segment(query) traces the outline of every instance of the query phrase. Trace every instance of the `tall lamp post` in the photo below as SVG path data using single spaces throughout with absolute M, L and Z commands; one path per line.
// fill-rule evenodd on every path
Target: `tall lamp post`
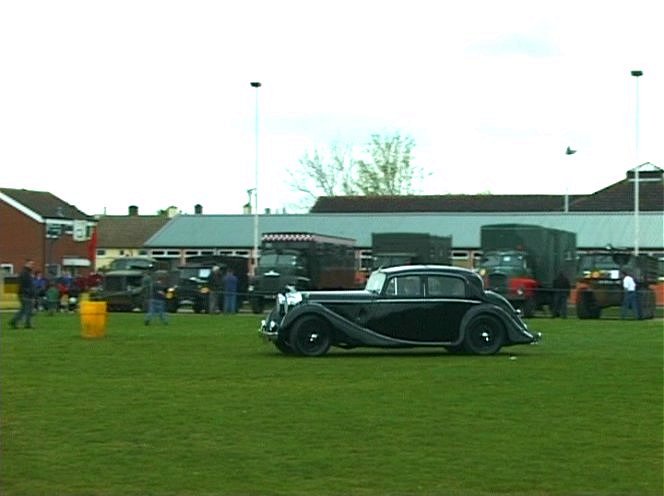
M 251 87 L 255 88 L 255 164 L 254 201 L 254 212 L 253 235 L 253 255 L 252 274 L 256 275 L 256 270 L 258 254 L 258 226 L 259 222 L 258 211 L 258 199 L 259 165 L 259 119 L 258 90 L 261 86 L 261 82 L 250 82 Z
M 634 170 L 634 224 L 635 228 L 634 237 L 634 255 L 639 256 L 639 236 L 640 232 L 639 219 L 639 165 L 640 167 L 639 160 L 639 78 L 643 75 L 643 71 L 639 70 L 633 70 L 630 75 L 636 78 L 635 119 L 635 156 L 637 164 Z

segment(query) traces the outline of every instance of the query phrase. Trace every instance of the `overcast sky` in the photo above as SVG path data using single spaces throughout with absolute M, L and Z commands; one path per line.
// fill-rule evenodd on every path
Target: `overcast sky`
M 189 214 L 199 202 L 206 214 L 240 213 L 254 184 L 256 125 L 258 121 L 259 209 L 292 210 L 300 197 L 288 187 L 304 152 L 334 144 L 361 147 L 375 133 L 409 135 L 415 140 L 415 163 L 431 175 L 418 188 L 422 194 L 464 194 L 590 193 L 622 179 L 629 168 L 646 161 L 664 168 L 664 34 L 660 2 L 633 0 L 629 2 L 476 0 L 466 2 L 342 0 L 329 1 L 259 0 L 247 2 L 140 0 L 64 1 L 0 0 L 0 186 L 51 192 L 89 214 L 125 215 L 129 205 L 138 205 L 140 214 L 151 214 L 172 205 Z M 638 81 L 629 73 L 636 68 L 645 73 Z M 252 80 L 263 83 L 258 92 L 249 85 Z M 579 151 L 566 157 L 567 145 Z

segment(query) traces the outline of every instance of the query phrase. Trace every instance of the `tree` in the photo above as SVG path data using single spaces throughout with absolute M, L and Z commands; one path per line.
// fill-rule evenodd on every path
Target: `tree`
M 404 137 L 397 133 L 392 136 L 384 137 L 376 134 L 372 135 L 371 140 L 367 148 L 367 153 L 371 159 L 357 161 L 357 180 L 356 185 L 361 193 L 368 196 L 387 195 L 403 195 L 413 193 L 413 181 L 415 174 L 420 172 L 411 163 L 412 157 L 411 153 L 414 146 L 414 140 L 408 136 Z
M 308 202 L 314 202 L 318 196 L 354 195 L 360 191 L 355 187 L 355 162 L 352 158 L 350 149 L 334 143 L 329 150 L 322 148 L 315 149 L 311 155 L 308 151 L 299 161 L 303 173 L 292 177 L 291 184 L 292 189 L 306 195 Z
M 408 136 L 402 137 L 398 132 L 391 136 L 373 135 L 364 150 L 362 159 L 353 158 L 352 148 L 348 146 L 332 145 L 329 150 L 317 149 L 311 154 L 307 153 L 300 159 L 301 173 L 292 177 L 291 188 L 307 196 L 307 203 L 313 202 L 320 196 L 361 195 L 373 196 L 382 195 L 400 195 L 413 193 L 414 180 L 422 177 L 421 169 L 412 164 L 412 150 L 414 146 L 414 140 Z

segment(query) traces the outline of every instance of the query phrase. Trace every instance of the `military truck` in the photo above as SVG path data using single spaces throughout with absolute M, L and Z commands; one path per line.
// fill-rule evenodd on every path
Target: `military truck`
M 384 233 L 372 233 L 372 269 L 399 265 L 428 264 L 451 265 L 451 257 L 452 238 L 432 235 L 428 233 L 400 232 L 388 232 Z
M 494 224 L 481 227 L 481 242 L 482 256 L 478 269 L 484 279 L 486 288 L 497 292 L 507 298 L 515 308 L 520 309 L 525 317 L 533 317 L 536 310 L 552 304 L 554 291 L 553 281 L 561 271 L 572 284 L 575 278 L 576 254 L 576 233 L 536 225 L 522 224 Z
M 209 302 L 209 295 L 208 280 L 214 266 L 219 266 L 222 276 L 230 267 L 238 279 L 237 303 L 235 308 L 240 309 L 247 295 L 248 281 L 248 272 L 249 258 L 240 256 L 214 255 L 207 255 L 187 257 L 184 264 L 177 268 L 177 277 L 175 283 L 168 289 L 166 309 L 170 312 L 175 312 L 182 307 L 191 307 L 195 313 L 208 312 Z M 223 310 L 223 296 L 220 292 L 218 308 Z
M 90 289 L 90 300 L 106 301 L 108 311 L 129 311 L 145 309 L 146 298 L 143 287 L 143 276 L 148 272 L 155 273 L 160 271 L 160 277 L 168 277 L 168 271 L 163 269 L 166 265 L 151 257 L 120 257 L 111 261 L 108 267 L 103 270 L 99 283 L 96 287 Z
M 578 261 L 578 276 L 576 284 L 575 300 L 577 315 L 579 319 L 595 319 L 600 318 L 602 309 L 614 306 L 621 306 L 623 297 L 622 278 L 622 272 L 625 271 L 634 277 L 637 287 L 637 296 L 641 311 L 641 318 L 650 319 L 654 317 L 656 308 L 656 300 L 655 293 L 651 286 L 657 284 L 659 271 L 657 258 L 643 254 L 637 256 L 629 251 L 608 248 L 604 250 L 596 250 L 580 254 Z
M 351 289 L 355 287 L 355 239 L 307 232 L 272 232 L 263 234 L 261 240 L 260 256 L 256 272 L 249 285 L 249 299 L 253 313 L 262 313 L 266 303 L 274 300 L 278 292 L 289 286 L 299 290 Z

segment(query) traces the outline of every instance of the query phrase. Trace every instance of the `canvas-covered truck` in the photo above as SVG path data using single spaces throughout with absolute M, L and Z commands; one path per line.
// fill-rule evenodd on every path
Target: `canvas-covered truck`
M 351 289 L 355 287 L 355 239 L 305 232 L 273 232 L 263 234 L 261 239 L 260 256 L 256 272 L 250 282 L 248 294 L 253 313 L 262 313 L 267 302 L 273 301 L 278 293 L 288 286 L 301 290 Z
M 426 264 L 451 265 L 451 256 L 452 238 L 432 235 L 428 233 L 404 232 L 387 232 L 383 233 L 372 233 L 372 269 L 401 265 Z
M 481 227 L 481 242 L 482 256 L 478 269 L 484 279 L 486 288 L 498 292 L 507 298 L 515 308 L 520 309 L 525 317 L 532 317 L 537 309 L 541 309 L 545 305 L 551 307 L 554 293 L 553 283 L 559 273 L 563 273 L 572 285 L 575 279 L 576 261 L 576 233 L 536 225 L 520 224 L 494 224 Z
M 578 275 L 575 294 L 575 302 L 578 319 L 595 319 L 600 318 L 602 309 L 614 306 L 621 306 L 623 297 L 622 276 L 623 271 L 629 273 L 635 280 L 637 287 L 637 296 L 640 309 L 640 317 L 644 319 L 650 319 L 654 317 L 656 308 L 656 295 L 652 287 L 658 283 L 659 270 L 657 258 L 645 254 L 635 255 L 631 252 L 626 250 L 609 249 L 605 250 L 596 250 L 580 254 L 578 261 Z

